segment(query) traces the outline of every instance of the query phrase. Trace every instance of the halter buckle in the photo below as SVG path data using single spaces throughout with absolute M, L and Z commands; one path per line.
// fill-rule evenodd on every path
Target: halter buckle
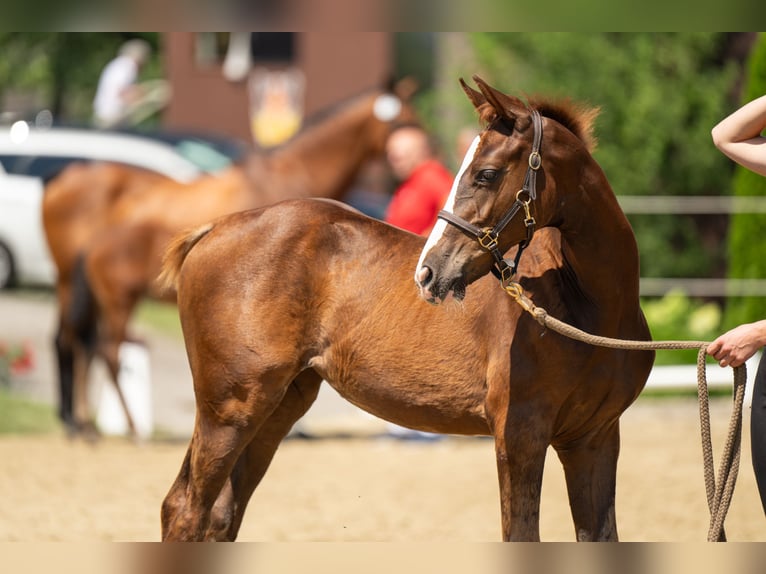
M 500 270 L 500 275 L 501 285 L 506 286 L 504 285 L 509 285 L 516 272 L 515 263 L 512 265 L 507 265 Z
M 491 228 L 485 228 L 481 231 L 485 234 L 476 238 L 483 249 L 491 251 L 497 249 L 498 243 L 498 237 Z

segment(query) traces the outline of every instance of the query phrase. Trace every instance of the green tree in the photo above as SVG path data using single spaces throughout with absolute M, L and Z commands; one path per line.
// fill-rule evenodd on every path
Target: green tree
M 766 233 L 766 214 L 735 214 L 732 218 L 729 232 L 728 247 L 729 267 L 728 274 L 729 278 L 766 278 Z M 761 33 L 749 60 L 747 82 L 742 104 L 766 94 L 766 34 Z M 738 324 L 766 318 L 766 297 L 743 297 L 729 299 L 724 317 L 724 328 L 730 328 Z M 733 180 L 734 194 L 746 196 L 766 196 L 766 178 L 737 165 Z

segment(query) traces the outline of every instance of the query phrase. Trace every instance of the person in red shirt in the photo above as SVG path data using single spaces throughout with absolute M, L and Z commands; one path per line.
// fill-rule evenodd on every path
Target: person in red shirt
M 386 143 L 386 156 L 394 175 L 400 182 L 394 193 L 385 215 L 385 221 L 395 226 L 420 235 L 428 235 L 436 221 L 438 212 L 442 209 L 449 195 L 454 176 L 436 158 L 427 133 L 420 126 L 406 125 L 398 128 L 391 133 Z

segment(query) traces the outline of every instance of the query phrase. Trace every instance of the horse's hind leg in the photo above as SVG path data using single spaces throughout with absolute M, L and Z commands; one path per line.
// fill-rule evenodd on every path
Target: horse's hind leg
M 88 373 L 94 356 L 93 349 L 87 344 L 77 344 L 73 346 L 73 411 L 76 431 L 88 440 L 96 440 L 99 434 L 90 411 L 88 387 Z
M 555 445 L 565 472 L 569 501 L 578 541 L 618 541 L 615 512 L 616 469 L 619 452 L 619 422 L 614 422 L 587 436 L 576 443 L 563 446 Z
M 213 507 L 231 475 L 233 468 L 243 450 L 251 441 L 261 426 L 272 414 L 282 401 L 292 375 L 273 372 L 246 383 L 220 380 L 220 377 L 195 378 L 197 413 L 193 435 L 188 451 L 180 472 L 163 503 L 161 515 L 163 541 L 199 541 L 207 539 Z
M 120 346 L 127 340 L 127 327 L 131 316 L 141 297 L 141 290 L 122 276 L 115 262 L 110 262 L 98 251 L 88 257 L 88 276 L 92 290 L 100 329 L 97 351 L 105 362 L 113 385 L 123 410 L 131 437 L 135 440 L 138 437 L 134 421 L 122 389 L 119 384 L 120 363 L 119 358 Z
M 300 419 L 315 401 L 322 381 L 321 377 L 313 371 L 305 371 L 292 382 L 282 401 L 268 419 L 263 423 L 254 437 L 242 452 L 237 461 L 230 478 L 215 505 L 210 527 L 205 538 L 232 541 L 236 539 L 248 502 L 267 470 L 277 449 L 296 421 Z
M 97 352 L 104 360 L 109 374 L 109 378 L 114 388 L 125 415 L 130 436 L 134 439 L 138 437 L 135 424 L 122 389 L 119 384 L 120 365 L 119 354 L 120 346 L 124 342 L 126 327 L 130 313 L 136 303 L 131 303 L 130 307 L 126 309 L 111 307 L 103 310 L 102 323 L 102 331 L 99 336 Z
M 55 352 L 57 361 L 59 388 L 59 408 L 58 415 L 68 432 L 73 434 L 77 431 L 73 408 L 74 402 L 74 352 L 71 337 L 67 335 L 63 317 L 61 317 L 54 341 Z

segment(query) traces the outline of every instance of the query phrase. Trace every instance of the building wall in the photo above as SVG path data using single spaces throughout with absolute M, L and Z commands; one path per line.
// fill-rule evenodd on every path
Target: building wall
M 200 66 L 195 57 L 196 34 L 189 32 L 164 33 L 162 48 L 166 75 L 173 89 L 172 100 L 163 115 L 163 126 L 169 129 L 205 131 L 252 141 L 249 125 L 247 85 L 245 81 L 231 82 L 224 78 L 220 62 Z M 393 51 L 391 35 L 387 33 L 333 33 L 308 32 L 295 34 L 295 65 L 303 71 L 306 81 L 305 112 L 307 116 L 366 89 L 384 84 L 393 72 Z

